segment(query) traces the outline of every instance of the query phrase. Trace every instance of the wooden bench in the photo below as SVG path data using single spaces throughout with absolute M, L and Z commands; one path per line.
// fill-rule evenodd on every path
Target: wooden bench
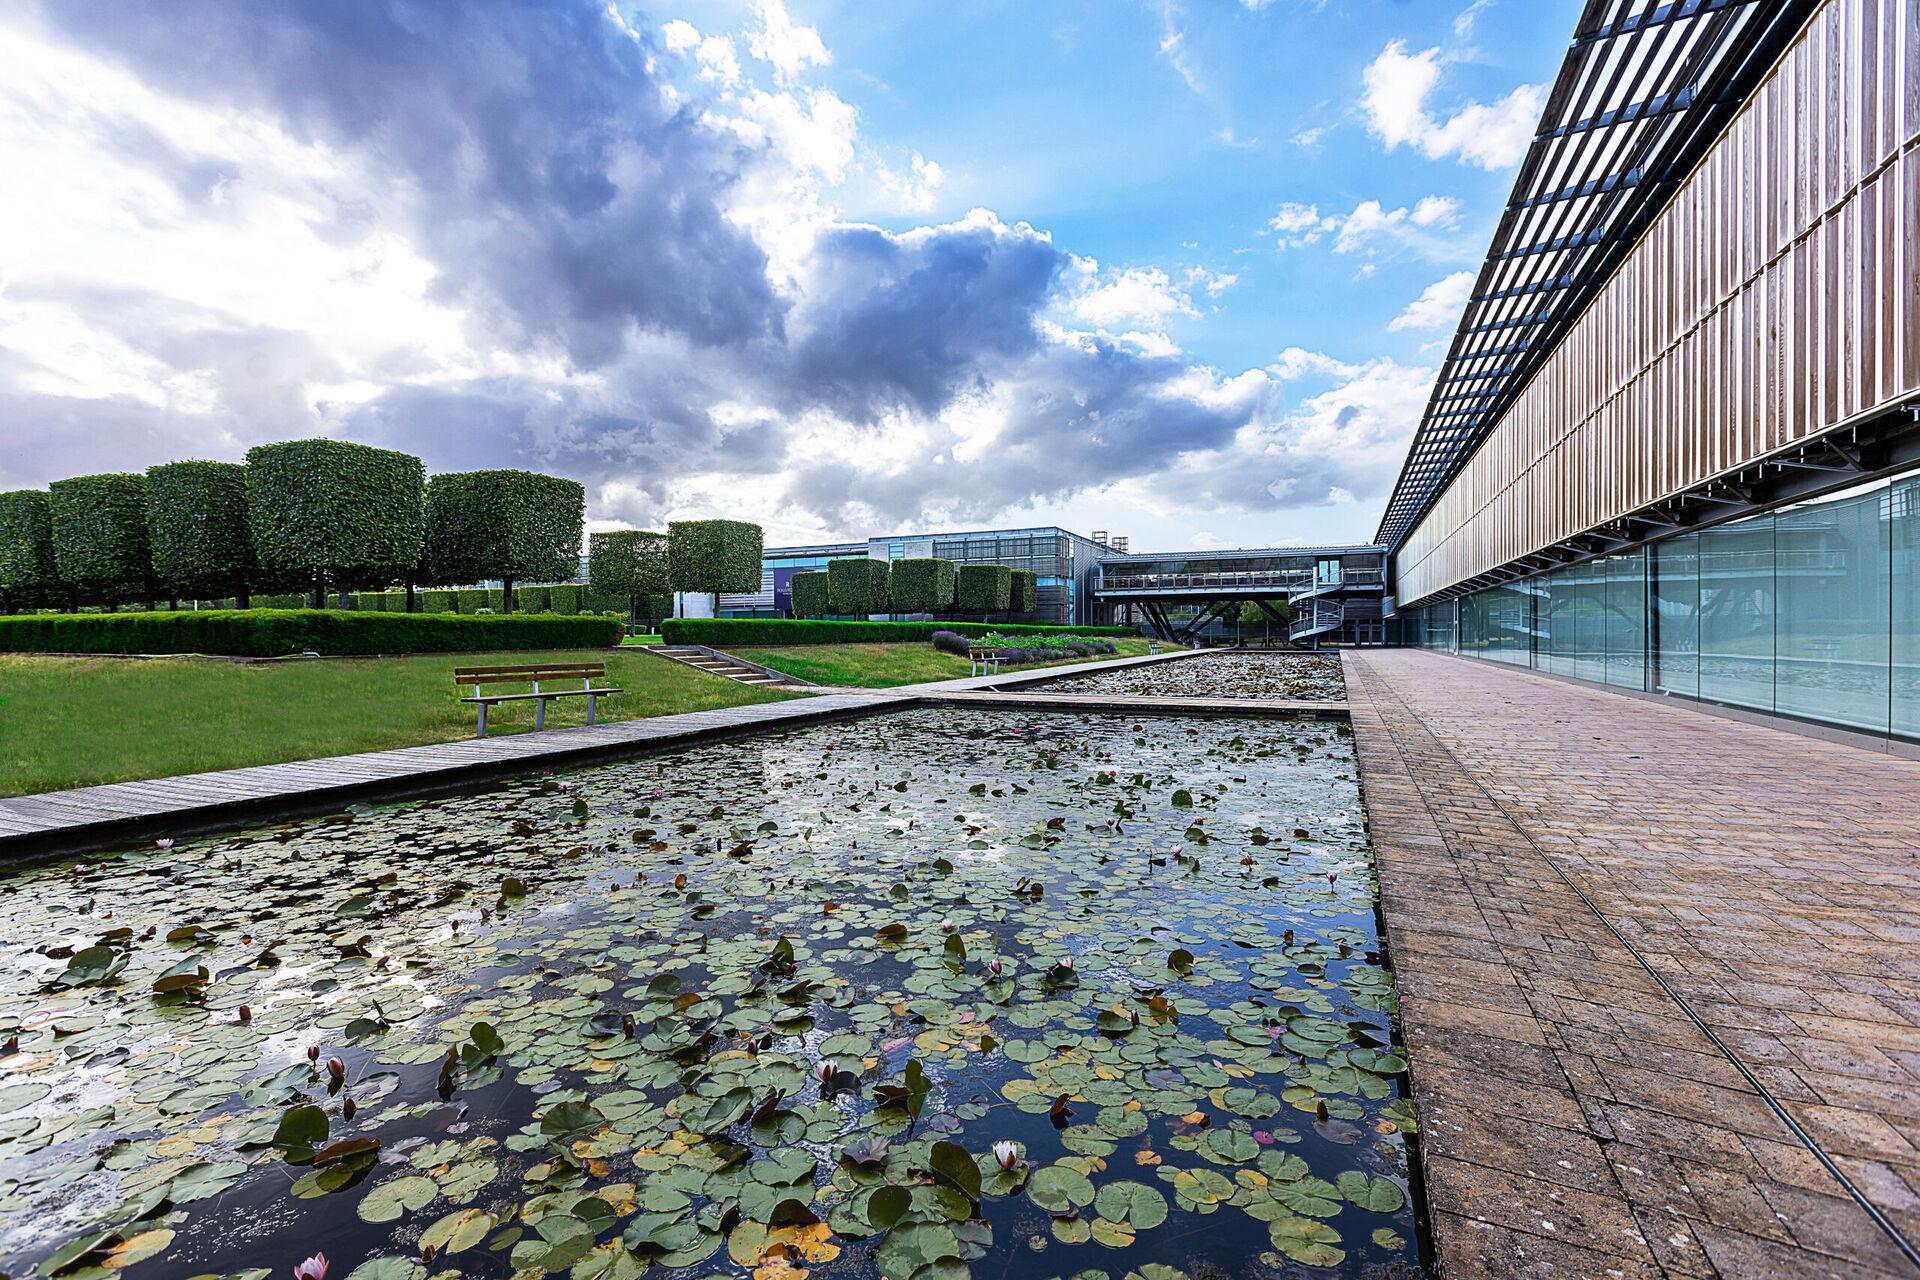
M 970 664 L 970 675 L 998 674 L 999 651 L 997 647 L 991 646 L 969 644 L 968 653 Z
M 605 663 L 554 663 L 533 665 L 455 668 L 454 677 L 455 684 L 472 685 L 472 696 L 461 698 L 460 702 L 476 704 L 478 712 L 477 738 L 487 737 L 487 710 L 489 706 L 523 700 L 536 700 L 536 731 L 544 730 L 544 711 L 548 701 L 560 697 L 586 696 L 589 726 L 595 723 L 598 697 L 624 692 L 618 687 L 593 687 L 592 679 L 605 676 Z M 482 694 L 482 685 L 529 684 L 531 692 L 500 694 Z M 581 689 L 541 690 L 541 682 L 582 680 Z

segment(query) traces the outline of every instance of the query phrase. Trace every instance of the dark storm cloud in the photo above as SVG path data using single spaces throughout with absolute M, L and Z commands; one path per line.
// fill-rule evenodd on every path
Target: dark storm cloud
M 965 222 L 897 238 L 871 227 L 839 226 L 822 237 L 816 248 L 815 304 L 807 333 L 794 354 L 800 390 L 851 417 L 867 418 L 903 403 L 929 415 L 945 408 L 955 393 L 980 379 L 984 361 L 1029 355 L 1040 346 L 1034 322 L 1065 259 L 1047 240 L 1027 229 Z
M 78 42 L 113 54 L 147 78 L 187 97 L 225 100 L 272 113 L 298 135 L 369 154 L 407 177 L 421 213 L 414 243 L 440 268 L 440 293 L 485 310 L 521 338 L 558 340 L 577 364 L 593 368 L 617 356 L 629 325 L 674 332 L 704 344 L 736 343 L 779 330 L 782 309 L 767 282 L 763 251 L 720 212 L 736 161 L 686 115 L 667 109 L 646 66 L 646 51 L 598 5 L 581 0 L 465 0 L 461 3 L 404 3 L 399 0 L 177 0 L 139 7 L 116 0 L 57 0 L 44 13 Z

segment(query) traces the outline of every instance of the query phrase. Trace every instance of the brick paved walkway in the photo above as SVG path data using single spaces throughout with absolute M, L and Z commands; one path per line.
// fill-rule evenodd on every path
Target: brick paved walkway
M 1917 1270 L 1680 1005 L 1684 1000 L 1909 1242 L 1920 1234 L 1920 764 L 1444 655 L 1394 649 L 1346 655 L 1347 678 L 1413 1068 L 1436 1239 L 1448 1276 L 1916 1277 Z M 1674 994 L 1655 981 L 1620 940 L 1631 942 Z M 1589 909 L 1552 864 L 1593 901 Z

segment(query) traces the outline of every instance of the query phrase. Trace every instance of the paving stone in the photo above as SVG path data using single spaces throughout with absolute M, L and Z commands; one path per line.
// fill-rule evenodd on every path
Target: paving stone
M 1920 934 L 1920 764 L 1444 655 L 1396 649 L 1345 654 L 1349 701 L 1377 855 L 1389 949 L 1400 983 L 1412 1089 L 1428 1133 L 1426 1173 L 1438 1252 L 1448 1277 L 1590 1274 L 1778 1278 L 1920 1276 L 1896 1245 L 1767 1103 L 1741 1066 L 1765 1085 L 1899 1230 L 1920 1219 Z

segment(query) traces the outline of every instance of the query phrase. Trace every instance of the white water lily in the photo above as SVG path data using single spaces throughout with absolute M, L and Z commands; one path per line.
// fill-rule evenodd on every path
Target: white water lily
M 1003 1170 L 1011 1171 L 1019 1162 L 1020 1154 L 1018 1145 L 1014 1141 L 1003 1140 L 993 1143 L 992 1150 L 993 1158 Z

